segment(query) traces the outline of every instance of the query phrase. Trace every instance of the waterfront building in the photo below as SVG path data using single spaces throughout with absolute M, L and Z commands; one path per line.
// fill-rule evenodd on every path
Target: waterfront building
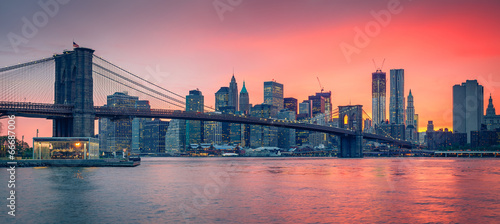
M 277 147 L 278 143 L 277 134 L 277 127 L 264 126 L 258 125 L 250 125 L 250 147 L 256 148 L 259 147 L 268 146 L 273 147 Z M 268 118 L 272 116 L 274 111 L 276 111 L 276 107 L 272 105 L 266 104 L 259 104 L 252 107 L 251 112 L 251 116 L 255 117 Z
M 491 96 L 490 94 L 488 106 L 486 110 L 486 115 L 484 116 L 483 123 L 484 124 L 486 125 L 486 129 L 490 131 L 492 131 L 500 128 L 500 115 L 496 115 L 495 106 L 494 108 L 493 101 Z
M 153 120 L 145 122 L 144 127 L 144 136 L 143 136 L 145 143 L 142 152 L 149 153 L 164 153 L 166 147 L 165 143 L 167 130 L 168 130 L 169 122 L 161 120 L 157 118 Z
M 33 140 L 33 159 L 41 159 L 45 160 L 56 159 L 99 159 L 99 140 L 95 138 L 85 137 L 34 137 Z
M 477 80 L 468 80 L 460 85 L 453 85 L 453 128 L 454 132 L 459 133 L 467 133 L 467 143 L 471 143 L 471 139 L 470 134 L 471 131 L 479 131 L 482 123 L 484 114 L 483 97 L 484 91 L 483 86 L 478 84 Z
M 204 124 L 204 143 L 212 144 L 215 145 L 215 144 L 219 145 L 223 143 L 222 138 L 222 122 L 212 121 L 205 121 Z M 221 114 L 221 112 L 217 111 L 215 112 L 209 112 L 206 114 Z
M 404 126 L 405 120 L 405 110 L 404 87 L 404 69 L 391 69 L 390 72 L 390 106 L 389 104 L 390 110 L 390 123 L 397 124 L 403 124 Z
M 106 153 L 112 153 L 121 152 L 124 150 L 130 152 L 132 148 L 132 132 L 133 130 L 132 125 L 133 119 L 127 118 L 119 119 L 99 118 L 99 142 L 100 150 Z M 103 106 L 106 107 L 120 109 L 128 109 L 133 108 L 142 109 L 147 108 L 148 103 L 144 102 L 137 104 L 138 98 L 137 96 L 132 96 L 128 95 L 128 92 L 116 92 L 112 95 L 107 96 L 107 104 Z M 137 128 L 137 136 L 141 130 Z M 139 140 L 135 145 L 140 145 Z
M 377 72 L 372 73 L 372 119 L 373 119 L 372 123 L 374 126 L 386 121 L 386 73 L 379 70 L 375 71 Z
M 436 131 L 428 131 L 425 136 L 428 149 L 431 150 L 443 150 L 450 147 L 456 147 L 465 145 L 467 142 L 467 135 L 464 133 L 454 133 L 445 128 L 444 130 L 440 129 Z
M 175 119 L 171 119 L 165 137 L 165 148 L 166 152 L 182 152 L 184 151 L 186 147 L 185 143 L 186 131 L 185 133 L 186 126 L 186 122 L 185 120 Z
M 283 128 L 278 128 L 278 147 L 284 149 L 289 149 L 290 147 L 295 145 L 295 137 L 296 139 L 295 133 L 295 129 Z M 285 109 L 283 109 L 277 114 L 277 118 L 281 120 L 290 121 L 294 121 L 296 117 L 296 112 Z
M 145 123 L 150 121 L 153 119 L 149 118 L 133 118 L 132 123 L 132 152 L 135 153 L 140 153 L 142 149 L 145 149 L 145 144 L 146 144 L 144 132 Z M 140 110 L 151 110 L 150 106 L 149 101 L 145 100 L 137 100 L 136 103 L 135 107 Z
M 193 144 L 201 144 L 203 141 L 203 134 L 204 134 L 203 130 L 204 126 L 203 125 L 203 121 L 191 120 L 186 120 L 186 145 Z M 189 91 L 189 95 L 186 96 L 186 112 L 191 112 L 204 113 L 204 97 L 202 94 L 202 92 L 198 90 L 193 90 Z

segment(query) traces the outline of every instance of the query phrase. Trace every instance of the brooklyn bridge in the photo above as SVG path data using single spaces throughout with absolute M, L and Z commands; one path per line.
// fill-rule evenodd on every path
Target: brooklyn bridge
M 305 130 L 325 133 L 338 136 L 340 140 L 338 157 L 349 158 L 363 157 L 363 139 L 389 143 L 401 147 L 410 148 L 414 145 L 410 142 L 393 138 L 388 135 L 380 135 L 363 132 L 363 110 L 361 105 L 352 105 L 340 106 L 335 110 L 341 121 L 337 127 L 315 124 L 293 120 L 287 120 L 228 114 L 200 113 L 183 111 L 187 103 L 182 95 L 169 90 L 153 82 L 132 73 L 94 54 L 94 49 L 79 47 L 72 50 L 34 61 L 6 67 L 0 69 L 0 93 L 2 97 L 0 101 L 0 116 L 13 115 L 25 117 L 42 118 L 53 120 L 53 137 L 94 137 L 94 119 L 103 118 L 155 118 L 212 121 L 267 126 Z M 119 108 L 105 106 L 106 102 L 106 96 L 124 90 L 147 99 L 151 102 L 151 109 Z M 205 105 L 206 111 L 214 111 L 211 107 Z

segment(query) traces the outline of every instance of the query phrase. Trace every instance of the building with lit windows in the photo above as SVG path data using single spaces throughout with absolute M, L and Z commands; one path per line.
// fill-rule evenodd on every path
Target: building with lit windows
M 381 71 L 382 70 L 378 70 L 372 74 L 372 119 L 373 117 L 372 124 L 373 126 L 377 125 L 386 121 L 386 73 Z
M 456 133 L 467 133 L 467 143 L 471 143 L 471 131 L 479 131 L 481 127 L 483 121 L 484 111 L 484 90 L 483 86 L 478 84 L 477 80 L 468 80 L 460 85 L 453 85 L 453 131 Z
M 405 124 L 405 108 L 404 85 L 404 69 L 391 69 L 390 72 L 390 106 L 389 104 L 390 110 L 390 123 L 395 124 Z
M 203 143 L 203 133 L 204 135 L 203 127 L 204 129 L 203 121 L 193 120 L 186 120 L 186 145 L 195 144 L 199 144 Z M 202 94 L 202 92 L 198 90 L 190 90 L 189 93 L 186 97 L 186 112 L 193 112 L 204 113 L 204 97 Z
M 249 102 L 249 94 L 246 88 L 245 83 L 246 82 L 243 82 L 243 86 L 240 93 L 239 100 L 239 109 L 242 113 L 246 115 L 250 113 L 250 110 L 251 106 Z
M 33 159 L 41 159 L 45 160 L 50 159 L 99 159 L 99 140 L 95 138 L 83 137 L 34 137 L 33 140 Z
M 284 108 L 295 113 L 295 115 L 297 114 L 298 106 L 298 101 L 297 99 L 292 97 L 287 97 L 289 98 L 284 98 Z
M 274 106 L 276 111 L 275 111 L 273 116 L 277 114 L 278 111 L 284 108 L 284 99 L 283 95 L 284 93 L 283 84 L 278 83 L 274 81 L 266 81 L 268 82 L 264 82 L 264 104 L 270 105 Z

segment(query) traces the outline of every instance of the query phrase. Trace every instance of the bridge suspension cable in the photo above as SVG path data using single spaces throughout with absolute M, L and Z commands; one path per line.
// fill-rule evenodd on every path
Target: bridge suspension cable
M 161 101 L 181 108 L 185 108 L 185 98 L 181 95 L 171 91 L 152 82 L 134 74 L 110 62 L 105 59 L 94 54 L 94 60 L 93 64 L 95 73 L 106 78 L 107 79 L 124 86 Z M 209 110 L 215 110 L 214 108 L 204 105 L 205 108 Z M 109 91 L 109 87 L 104 89 L 105 91 Z M 111 78 L 110 76 L 116 77 L 116 79 Z M 131 83 L 128 85 L 124 84 L 126 83 Z M 98 87 L 98 90 L 103 89 Z M 117 79 L 121 80 L 123 81 L 118 81 Z M 99 70 L 100 72 L 95 71 Z

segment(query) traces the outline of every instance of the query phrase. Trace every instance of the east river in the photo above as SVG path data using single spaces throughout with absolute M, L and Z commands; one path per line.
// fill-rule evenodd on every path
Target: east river
M 0 173 L 0 193 L 3 203 L 0 216 L 0 223 L 389 223 L 498 223 L 500 219 L 500 160 L 495 158 L 382 158 L 344 159 L 330 158 L 142 158 L 142 164 L 134 168 L 72 168 L 66 167 L 54 168 L 16 168 L 16 217 L 8 216 L 9 190 L 8 186 L 9 174 L 5 167 Z

